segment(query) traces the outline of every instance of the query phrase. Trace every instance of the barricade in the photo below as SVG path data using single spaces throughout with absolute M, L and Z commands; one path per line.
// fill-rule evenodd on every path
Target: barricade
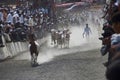
M 30 43 L 26 42 L 10 42 L 12 43 L 7 43 L 6 42 L 5 47 L 1 47 L 0 50 L 0 61 L 4 60 L 8 58 L 11 58 L 22 53 L 27 52 L 29 48 L 28 49 L 28 44 Z M 47 38 L 45 38 L 37 40 L 40 45 L 41 45 L 47 41 Z

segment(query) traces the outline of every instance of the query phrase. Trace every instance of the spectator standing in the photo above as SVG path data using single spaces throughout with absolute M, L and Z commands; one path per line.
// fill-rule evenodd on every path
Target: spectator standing
M 6 22 L 9 23 L 13 24 L 13 16 L 11 12 L 9 12 L 7 16 L 7 18 Z

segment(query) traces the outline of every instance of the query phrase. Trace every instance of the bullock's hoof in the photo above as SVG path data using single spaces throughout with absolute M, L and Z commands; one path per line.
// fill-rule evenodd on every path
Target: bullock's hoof
M 103 63 L 104 66 L 107 67 L 109 65 L 108 62 Z
M 50 44 L 53 45 L 53 43 Z
M 5 45 L 0 45 L 0 47 L 5 47 Z
M 33 65 L 32 63 L 32 67 L 36 67 L 40 65 L 38 63 L 34 63 Z
M 33 67 L 38 67 L 35 65 L 35 64 L 31 66 Z

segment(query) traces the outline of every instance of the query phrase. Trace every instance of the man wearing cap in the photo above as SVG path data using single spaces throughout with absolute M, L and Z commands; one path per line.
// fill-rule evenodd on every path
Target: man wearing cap
M 13 17 L 13 22 L 16 28 L 19 26 L 19 16 L 17 12 L 15 10 Z

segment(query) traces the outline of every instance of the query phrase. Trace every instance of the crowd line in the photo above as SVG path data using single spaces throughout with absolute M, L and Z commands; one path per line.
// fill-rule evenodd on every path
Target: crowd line
M 106 76 L 107 80 L 119 80 L 120 78 L 119 73 L 120 75 L 120 63 L 119 65 L 120 61 L 120 0 L 106 0 L 106 5 L 104 7 L 103 12 L 105 13 L 102 18 L 104 18 L 105 22 L 103 25 L 103 29 L 104 33 L 103 31 L 102 36 L 100 39 L 102 40 L 103 47 L 101 48 L 101 52 L 103 56 L 107 54 L 108 54 L 108 61 L 104 63 L 104 67 L 105 65 L 107 69 L 106 70 Z
M 5 42 L 11 42 L 26 41 L 28 38 L 27 37 L 29 33 L 35 33 L 37 37 L 37 38 L 41 38 L 45 36 L 44 34 L 48 31 L 50 31 L 50 28 L 54 27 L 53 26 L 53 19 L 51 19 L 49 15 L 48 10 L 47 8 L 42 8 L 42 7 L 34 9 L 32 9 L 29 7 L 18 7 L 14 8 L 10 7 L 0 7 L 0 47 L 4 47 L 5 46 L 3 42 L 4 38 L 5 40 Z

